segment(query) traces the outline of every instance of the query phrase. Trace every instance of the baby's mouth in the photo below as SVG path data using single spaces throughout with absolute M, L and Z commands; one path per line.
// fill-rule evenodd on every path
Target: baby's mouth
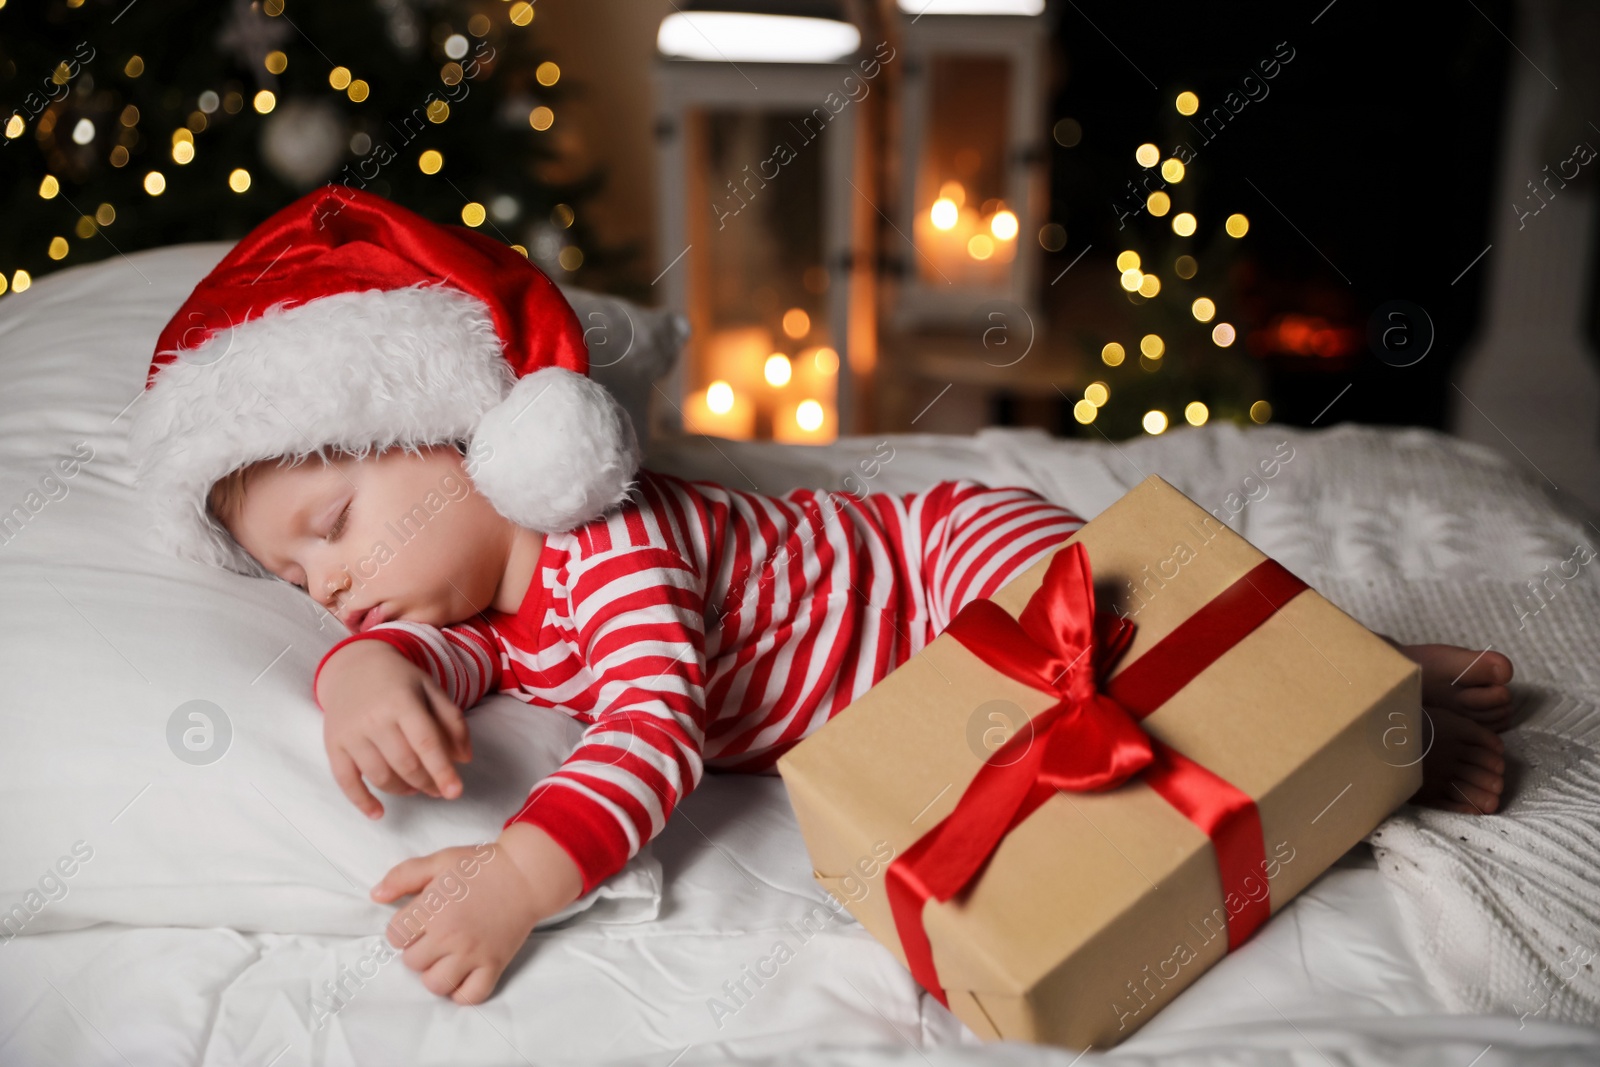
M 354 609 L 343 615 L 341 620 L 347 628 L 357 632 L 363 632 L 383 622 L 388 621 L 388 616 L 382 604 L 363 610 Z

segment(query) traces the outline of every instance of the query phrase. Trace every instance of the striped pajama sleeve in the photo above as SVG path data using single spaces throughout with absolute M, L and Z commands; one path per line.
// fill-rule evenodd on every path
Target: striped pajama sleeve
M 957 480 L 941 486 L 950 492 L 942 507 L 943 526 L 934 525 L 925 549 L 923 580 L 935 633 L 942 631 L 966 603 L 989 597 L 1054 550 L 1085 524 L 1083 519 L 1029 489 L 1018 487 L 991 487 L 969 480 Z
M 541 827 L 571 855 L 582 875 L 585 895 L 621 867 L 662 829 L 676 804 L 700 783 L 706 724 L 704 602 L 702 579 L 676 552 L 658 545 L 627 545 L 601 552 L 573 564 L 568 583 L 575 642 L 596 682 L 593 708 L 578 709 L 593 717 L 576 748 L 557 770 L 534 786 L 524 806 L 503 824 L 522 822 Z
M 434 680 L 457 707 L 464 711 L 476 704 L 485 696 L 502 688 L 502 653 L 493 633 L 487 626 L 473 622 L 455 624 L 441 628 L 409 621 L 391 621 L 342 639 L 324 655 L 313 677 L 313 694 L 319 708 L 326 712 L 316 695 L 317 679 L 331 656 L 346 645 L 358 640 L 379 640 L 391 645 Z

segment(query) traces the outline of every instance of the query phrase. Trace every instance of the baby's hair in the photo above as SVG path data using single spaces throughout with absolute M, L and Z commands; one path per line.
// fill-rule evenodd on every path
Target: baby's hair
M 370 454 L 377 454 L 370 447 L 355 451 L 336 447 L 320 448 L 296 455 L 285 455 L 263 459 L 235 469 L 213 484 L 208 494 L 207 505 L 210 515 L 225 526 L 234 518 L 244 498 L 250 476 L 267 463 L 275 463 L 280 466 L 297 466 L 312 455 L 319 455 L 325 464 L 343 458 L 361 459 Z M 464 456 L 467 450 L 467 441 L 456 440 L 449 442 Z M 414 446 L 405 446 L 406 451 L 421 451 Z

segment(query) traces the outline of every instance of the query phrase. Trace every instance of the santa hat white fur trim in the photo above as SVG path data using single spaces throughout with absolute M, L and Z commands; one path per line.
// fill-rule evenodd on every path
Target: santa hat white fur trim
M 506 400 L 487 412 L 480 421 L 469 450 L 468 474 L 500 513 L 523 527 L 547 532 L 568 530 L 610 510 L 627 497 L 642 458 L 630 417 L 605 387 L 589 378 L 560 367 L 546 367 L 520 378 Z
M 210 487 L 231 471 L 259 460 L 339 448 L 360 455 L 393 447 L 415 448 L 474 439 L 465 468 L 491 504 L 511 521 L 547 532 L 566 530 L 597 517 L 627 495 L 640 455 L 630 419 L 604 387 L 575 372 L 552 366 L 530 374 L 519 387 L 486 306 L 477 298 L 447 286 L 425 284 L 406 288 L 335 294 L 285 309 L 279 304 L 183 353 L 161 368 L 136 406 L 130 446 L 139 458 L 137 481 L 155 515 L 154 533 L 169 550 L 197 561 L 264 578 L 267 574 L 206 511 Z M 525 413 L 530 398 L 551 381 L 557 383 Z

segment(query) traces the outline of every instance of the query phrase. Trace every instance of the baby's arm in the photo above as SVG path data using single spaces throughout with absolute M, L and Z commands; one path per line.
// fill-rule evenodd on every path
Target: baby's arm
M 382 817 L 382 806 L 368 790 L 362 775 L 381 791 L 404 795 L 421 790 L 431 795 L 458 796 L 462 786 L 451 762 L 471 760 L 470 738 L 463 712 L 500 684 L 499 654 L 491 632 L 470 623 L 442 629 L 413 622 L 386 623 L 338 642 L 324 657 L 313 679 L 314 698 L 325 715 L 325 744 L 334 776 L 349 799 L 372 818 Z
M 430 991 L 468 1005 L 486 999 L 533 927 L 620 869 L 642 845 L 662 829 L 674 805 L 700 782 L 706 720 L 703 579 L 673 551 L 644 545 L 608 550 L 572 563 L 568 587 L 577 644 L 600 683 L 593 722 L 574 751 L 553 774 L 536 784 L 527 803 L 507 821 L 494 845 L 443 850 L 398 864 L 372 892 L 380 903 L 415 893 L 418 901 L 452 899 L 435 913 L 417 905 L 403 906 L 389 925 L 388 940 Z M 461 896 L 453 871 L 477 859 L 468 891 Z
M 675 805 L 700 783 L 706 722 L 703 579 L 677 552 L 654 546 L 621 546 L 574 562 L 567 583 L 576 642 L 599 685 L 594 721 L 585 731 L 579 744 L 557 770 L 536 784 L 524 806 L 503 824 L 507 831 L 523 823 L 543 830 L 569 853 L 582 875 L 585 895 L 618 870 L 663 828 Z

